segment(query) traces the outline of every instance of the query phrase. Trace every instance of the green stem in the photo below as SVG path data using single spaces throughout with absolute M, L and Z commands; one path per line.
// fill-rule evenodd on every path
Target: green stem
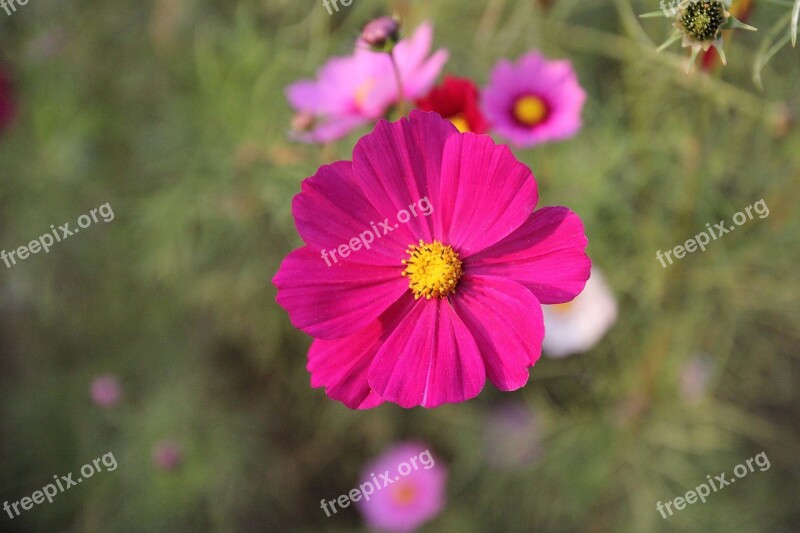
M 405 115 L 407 111 L 407 104 L 405 92 L 399 68 L 393 51 L 388 53 L 389 54 L 393 69 L 394 75 L 396 80 L 398 92 L 398 98 L 397 109 L 400 116 L 401 117 Z

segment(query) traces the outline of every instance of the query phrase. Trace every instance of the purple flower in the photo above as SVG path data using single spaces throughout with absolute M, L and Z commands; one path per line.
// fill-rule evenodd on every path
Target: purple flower
M 182 453 L 181 448 L 176 442 L 165 440 L 156 444 L 153 449 L 152 458 L 154 465 L 160 469 L 169 471 L 177 469 L 180 465 L 182 461 Z
M 385 53 L 374 52 L 362 45 L 351 56 L 331 58 L 319 71 L 316 79 L 299 81 L 287 87 L 286 94 L 291 105 L 301 116 L 314 118 L 305 122 L 306 127 L 291 134 L 295 140 L 311 143 L 325 143 L 341 138 L 357 128 L 374 122 L 383 117 L 392 105 L 399 101 L 398 86 L 393 70 L 390 56 Z M 429 57 L 432 44 L 433 31 L 430 24 L 422 24 L 411 38 L 401 40 L 392 51 L 403 82 L 404 99 L 411 100 L 421 97 L 430 90 L 448 57 L 447 50 L 440 50 Z
M 368 483 L 379 486 L 369 497 L 360 499 L 356 504 L 368 525 L 376 530 L 399 533 L 413 531 L 439 514 L 444 506 L 447 474 L 446 469 L 435 460 L 425 445 L 418 443 L 403 443 L 393 447 L 371 463 L 367 464 L 362 477 L 362 488 Z M 388 471 L 391 482 L 388 486 L 380 476 Z
M 547 142 L 561 140 L 574 136 L 581 128 L 581 112 L 586 96 L 569 61 L 549 61 L 537 52 L 530 52 L 515 63 L 505 60 L 497 63 L 490 76 L 490 84 L 483 92 L 483 103 L 486 114 L 496 133 L 518 147 L 528 147 Z
M 112 407 L 118 404 L 122 395 L 122 388 L 120 383 L 116 376 L 109 374 L 98 376 L 92 381 L 90 388 L 90 395 L 93 402 L 97 405 L 103 407 Z
M 488 415 L 484 434 L 484 447 L 487 460 L 490 464 L 500 467 L 509 467 L 514 468 L 535 463 L 542 454 L 542 433 L 540 419 L 532 409 L 522 404 L 506 404 L 499 407 L 493 408 Z
M 697 403 L 707 396 L 709 384 L 715 372 L 714 361 L 708 355 L 699 355 L 693 357 L 683 365 L 680 371 L 679 378 L 679 388 L 681 396 L 689 403 Z

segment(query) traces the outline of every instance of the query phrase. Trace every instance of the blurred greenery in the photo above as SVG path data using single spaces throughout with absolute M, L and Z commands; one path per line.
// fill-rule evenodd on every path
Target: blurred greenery
M 120 466 L 12 520 L 0 516 L 1 531 L 357 531 L 364 527 L 354 508 L 326 519 L 318 503 L 356 487 L 361 466 L 397 439 L 423 439 L 449 468 L 448 505 L 423 531 L 666 531 L 787 532 L 800 530 L 799 404 L 800 288 L 797 275 L 800 185 L 800 136 L 792 121 L 800 108 L 798 51 L 784 47 L 762 68 L 762 91 L 751 81 L 764 35 L 740 32 L 726 40 L 728 67 L 686 75 L 687 52 L 677 47 L 654 53 L 672 29 L 664 19 L 637 19 L 656 3 L 620 0 L 359 1 L 331 16 L 320 2 L 289 0 L 36 1 L 8 17 L 0 11 L 0 59 L 12 67 L 20 105 L 18 121 L 0 140 L 0 248 L 12 249 L 109 201 L 116 217 L 0 273 L 0 500 L 14 501 L 111 450 Z M 287 83 L 311 76 L 329 56 L 350 53 L 359 28 L 373 16 L 394 11 L 412 28 L 424 19 L 435 23 L 435 45 L 452 53 L 445 71 L 485 83 L 492 64 L 534 48 L 573 61 L 588 95 L 583 132 L 572 141 L 515 152 L 537 175 L 542 205 L 570 205 L 585 221 L 593 262 L 605 271 L 620 302 L 620 320 L 595 350 L 566 359 L 542 359 L 532 370 L 529 386 L 510 394 L 487 388 L 473 401 L 432 410 L 405 410 L 389 404 L 367 412 L 352 412 L 310 386 L 305 361 L 309 341 L 274 302 L 273 276 L 285 254 L 300 244 L 289 209 L 301 181 L 332 155 L 346 160 L 360 132 L 328 149 L 291 144 L 286 136 L 292 113 L 282 93 Z M 532 464 L 503 469 L 486 462 L 487 446 L 505 436 L 484 434 L 495 407 L 524 404 L 541 420 L 541 456 Z M 663 270 L 655 256 L 763 198 L 771 213 Z M 773 465 L 664 520 L 654 505 L 678 496 L 764 450 Z M 697 354 L 707 354 L 715 369 L 707 395 L 694 403 L 680 394 L 681 370 Z M 106 411 L 92 404 L 87 393 L 93 375 L 115 372 L 125 387 L 122 404 Z M 171 473 L 151 464 L 151 449 L 161 439 L 173 439 L 183 447 L 183 466 Z M 750 23 L 765 31 L 788 13 L 786 7 L 757 0 Z

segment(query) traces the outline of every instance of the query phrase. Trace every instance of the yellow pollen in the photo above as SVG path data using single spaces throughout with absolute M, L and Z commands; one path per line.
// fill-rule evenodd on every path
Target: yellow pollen
M 406 268 L 401 274 L 409 279 L 409 287 L 413 292 L 416 300 L 423 296 L 427 299 L 435 298 L 443 298 L 454 292 L 462 273 L 462 263 L 453 248 L 435 240 L 431 243 L 419 242 L 419 245 L 410 245 L 407 252 L 411 258 L 402 261 Z
M 396 504 L 403 506 L 413 503 L 417 495 L 417 491 L 414 485 L 410 483 L 401 483 L 399 486 L 393 489 L 391 494 L 392 498 Z
M 562 315 L 569 313 L 573 308 L 575 304 L 573 300 L 570 302 L 563 303 L 561 304 L 557 304 L 549 306 L 551 310 L 557 314 Z
M 457 115 L 449 119 L 452 124 L 457 128 L 459 132 L 463 133 L 471 131 L 469 124 L 466 118 L 462 115 Z
M 546 117 L 548 112 L 548 108 L 542 99 L 534 96 L 525 96 L 517 100 L 514 106 L 514 113 L 516 118 L 519 122 L 528 126 L 534 126 L 542 122 Z

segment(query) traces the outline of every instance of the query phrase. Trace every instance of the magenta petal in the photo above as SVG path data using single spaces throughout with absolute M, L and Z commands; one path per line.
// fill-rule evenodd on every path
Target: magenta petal
M 540 303 L 532 293 L 516 282 L 498 277 L 464 275 L 452 300 L 453 308 L 472 334 L 479 348 L 486 367 L 487 377 L 500 390 L 509 391 L 519 389 L 528 382 L 529 368 L 539 359 L 544 332 L 542 309 Z
M 418 301 L 397 326 L 378 352 L 369 372 L 369 384 L 384 400 L 396 403 L 406 408 L 418 405 L 431 408 L 446 403 L 461 402 L 477 396 L 485 382 L 485 368 L 475 341 L 467 328 L 451 307 L 447 300 L 440 299 L 422 300 Z
M 371 325 L 359 332 L 341 339 L 331 340 L 315 339 L 309 351 L 307 368 L 311 375 L 311 387 L 325 387 L 326 394 L 331 398 L 340 401 L 350 409 L 368 409 L 384 403 L 380 396 L 370 389 L 367 378 L 370 365 L 376 352 L 380 345 L 380 333 L 382 329 L 379 321 L 374 321 Z
M 468 257 L 501 240 L 520 226 L 528 219 L 538 200 L 537 187 L 530 169 L 516 159 L 507 146 L 495 144 L 489 136 L 467 133 L 447 138 L 442 167 L 441 197 L 437 205 L 439 212 L 435 215 L 436 233 L 445 236 L 446 242 L 455 248 L 463 259 Z
M 428 113 L 415 110 L 406 118 L 394 123 L 379 121 L 373 132 L 360 139 L 353 152 L 353 165 L 358 183 L 371 204 L 385 217 L 395 221 L 399 212 L 427 197 L 433 206 L 438 206 L 439 183 L 444 147 L 448 137 L 459 135 L 456 129 L 449 121 L 443 120 L 437 113 Z M 428 242 L 432 241 L 432 223 L 417 210 L 417 214 L 393 230 L 395 236 L 405 241 L 405 245 L 416 244 L 421 238 Z
M 278 290 L 276 301 L 287 311 L 294 326 L 315 337 L 326 339 L 340 338 L 354 333 L 367 326 L 396 301 L 408 290 L 408 281 L 400 275 L 402 265 L 394 266 L 382 266 L 368 265 L 352 262 L 341 262 L 328 266 L 319 253 L 305 246 L 290 253 L 284 260 L 273 281 Z
M 377 352 L 390 333 L 412 308 L 414 304 L 413 296 L 408 292 L 378 318 L 365 328 L 349 336 L 334 340 L 315 339 L 309 352 L 307 369 L 311 374 L 311 387 L 325 387 L 327 396 L 343 403 L 351 409 L 368 409 L 383 403 L 383 399 L 371 389 L 368 383 L 368 371 Z
M 406 257 L 405 250 L 410 243 L 407 239 L 400 239 L 395 230 L 384 235 L 384 230 L 379 228 L 377 236 L 369 223 L 377 224 L 390 214 L 380 215 L 366 198 L 356 182 L 350 161 L 340 161 L 320 168 L 314 176 L 303 181 L 302 192 L 294 197 L 292 209 L 298 231 L 306 244 L 314 248 L 330 251 L 336 250 L 342 245 L 349 245 L 347 261 L 396 267 L 398 275 L 402 268 L 401 261 Z M 396 220 L 396 214 L 391 214 L 391 221 Z M 358 240 L 349 246 L 353 239 Z
M 530 289 L 542 304 L 555 304 L 570 301 L 582 291 L 590 275 L 591 261 L 585 252 L 588 241 L 585 235 L 583 224 L 577 215 L 565 207 L 547 207 L 536 211 L 519 229 L 497 244 L 470 258 L 464 269 L 473 275 L 504 277 L 518 282 Z

